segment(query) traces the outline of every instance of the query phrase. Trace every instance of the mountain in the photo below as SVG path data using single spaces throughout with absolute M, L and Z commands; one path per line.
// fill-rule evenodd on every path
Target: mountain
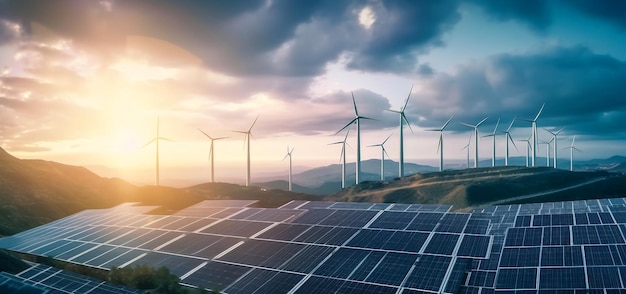
M 259 205 L 279 206 L 293 199 L 310 200 L 319 200 L 321 197 L 300 193 L 294 193 L 278 190 L 268 191 L 259 187 L 244 187 L 236 184 L 216 183 L 198 185 L 182 189 L 162 186 L 148 186 L 138 187 L 116 178 L 103 178 L 83 167 L 67 165 L 50 161 L 17 159 L 0 147 L 0 235 L 8 235 L 58 219 L 86 209 L 107 208 L 126 202 L 138 202 L 143 205 L 158 206 L 157 212 L 178 210 L 206 199 L 234 199 L 259 200 Z

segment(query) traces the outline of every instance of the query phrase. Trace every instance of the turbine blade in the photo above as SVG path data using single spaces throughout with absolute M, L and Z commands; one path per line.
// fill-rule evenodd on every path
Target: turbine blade
M 556 134 L 557 133 L 553 132 L 550 130 L 544 127 L 543 129 L 552 135 L 555 136 Z
M 342 159 L 345 152 L 345 145 L 342 146 L 342 150 L 341 152 L 339 161 L 341 162 Z
M 213 145 L 212 147 L 211 145 L 209 155 L 209 161 L 211 159 L 213 151 L 213 147 L 212 149 Z
M 508 133 L 512 127 L 515 121 L 516 117 L 514 117 L 506 131 Z
M 410 124 L 405 114 L 404 113 L 403 111 L 401 114 L 402 118 L 406 123 L 410 130 L 413 135 L 414 133 Z
M 472 125 L 462 122 L 460 124 L 465 126 L 473 128 L 478 127 L 473 125 Z
M 249 129 L 248 132 L 250 132 L 252 128 L 253 128 L 259 117 L 259 115 L 257 115 L 257 116 L 253 123 Z
M 563 132 L 564 127 L 560 128 L 559 130 L 555 132 L 555 136 L 558 135 L 562 130 Z
M 206 133 L 200 129 L 198 128 L 199 131 L 207 137 L 212 140 L 215 140 L 213 138 Z
M 389 111 L 390 112 L 402 114 L 402 112 L 400 111 L 388 109 L 385 109 L 385 111 Z
M 219 140 L 226 139 L 230 137 L 219 137 L 217 138 L 213 138 L 214 141 Z
M 168 141 L 172 142 L 176 142 L 175 141 L 167 138 L 159 137 L 157 139 Z
M 442 132 L 447 126 L 450 122 L 454 116 L 453 114 L 444 124 L 441 129 Z
M 156 137 L 152 139 L 145 144 L 140 147 L 140 149 L 145 147 L 149 145 L 157 140 L 157 137 Z
M 439 139 L 437 148 L 436 153 L 440 153 L 439 152 L 441 145 L 441 135 L 440 137 L 440 141 Z
M 357 119 L 364 119 L 373 120 L 377 120 L 377 119 L 361 116 L 357 116 L 356 120 Z
M 350 126 L 354 123 L 355 123 L 358 118 L 355 118 L 353 119 L 347 124 L 345 126 L 335 133 L 335 135 L 336 135 L 345 129 Z
M 573 147 L 571 148 L 579 152 L 583 152 L 581 150 L 575 147 Z
M 484 119 L 479 122 L 476 126 L 477 128 L 479 126 L 489 118 L 487 117 L 484 118 Z
M 498 118 L 496 125 L 493 132 L 493 135 L 495 135 L 497 131 L 498 125 L 499 127 L 500 118 Z
M 536 116 L 533 121 L 537 121 L 537 120 L 542 112 L 545 106 L 545 103 L 543 103 L 543 104 Z
M 385 155 L 386 153 L 388 159 L 389 158 L 390 158 L 389 154 L 387 153 L 385 148 L 383 147 L 382 149 Z
M 388 136 L 381 144 L 382 145 L 384 145 L 387 141 L 392 135 L 392 134 Z
M 510 134 L 511 133 L 507 133 L 508 140 L 509 138 L 516 150 L 517 151 L 519 151 L 518 147 L 516 146 L 515 142 L 512 138 Z
M 356 116 L 358 117 L 359 115 L 355 100 L 353 92 L 351 92 L 352 96 L 353 104 Z
M 414 85 L 412 85 L 406 100 L 404 105 L 401 109 L 402 114 L 403 113 L 407 106 L 411 95 L 412 91 Z
M 576 136 L 574 136 L 572 140 L 571 146 L 573 147 L 575 142 Z
M 332 145 L 345 143 L 342 141 L 337 141 L 339 142 L 328 143 L 328 145 Z
M 440 132 L 443 130 L 441 129 L 427 129 L 424 131 L 435 131 Z

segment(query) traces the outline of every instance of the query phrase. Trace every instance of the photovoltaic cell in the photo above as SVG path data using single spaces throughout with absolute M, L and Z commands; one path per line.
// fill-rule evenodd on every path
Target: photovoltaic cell
M 288 293 L 300 280 L 304 278 L 304 275 L 280 272 L 262 269 L 254 269 L 225 290 L 229 293 L 240 293 L 244 294 L 253 293 Z
M 222 290 L 252 269 L 251 267 L 224 263 L 216 261 L 208 263 L 181 281 L 184 283 L 189 284 L 218 291 Z
M 423 255 L 418 260 L 414 269 L 406 280 L 405 287 L 419 289 L 434 291 L 439 291 L 441 288 L 444 281 L 444 278 L 450 264 L 451 257 L 437 256 Z

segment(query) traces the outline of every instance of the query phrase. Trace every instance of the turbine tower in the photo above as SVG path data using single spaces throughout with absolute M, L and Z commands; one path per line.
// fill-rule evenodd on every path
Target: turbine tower
M 413 134 L 412 129 L 405 114 L 405 110 L 408 104 L 412 90 L 413 86 L 412 85 L 407 97 L 404 105 L 400 111 L 392 110 L 387 110 L 391 112 L 398 113 L 400 116 L 399 127 L 400 125 L 399 134 L 400 151 L 399 160 L 399 177 L 404 177 L 404 156 L 403 129 L 405 121 Z
M 483 136 L 484 137 L 493 137 L 493 146 L 492 163 L 492 167 L 495 167 L 496 153 L 496 137 L 497 129 L 499 125 L 500 118 L 498 118 L 496 125 L 493 132 L 490 134 Z
M 440 132 L 438 147 L 437 151 L 438 150 L 440 154 L 439 167 L 439 172 L 443 171 L 444 166 L 443 161 L 443 132 L 444 130 L 447 126 L 454 116 L 453 114 L 444 124 L 441 128 L 437 129 L 430 129 L 426 131 L 436 131 Z
M 517 146 L 516 146 L 514 141 L 511 136 L 510 131 L 515 121 L 515 116 L 507 129 L 504 133 L 506 137 L 506 141 L 505 158 L 505 166 L 508 166 L 509 164 L 509 141 L 513 144 L 516 149 L 517 150 L 518 150 Z
M 343 141 L 334 142 L 329 144 L 330 145 L 338 144 L 342 144 L 342 148 L 340 157 L 340 161 L 342 161 L 342 189 L 345 188 L 346 170 L 346 166 L 345 147 L 347 143 L 347 139 L 349 132 L 350 128 L 348 130 L 345 137 Z
M 245 134 L 244 145 L 247 141 L 247 165 L 246 182 L 246 186 L 250 186 L 250 140 L 252 136 L 252 135 L 251 131 L 259 117 L 258 115 L 257 117 L 253 123 L 247 131 L 232 131 L 235 132 Z
M 381 181 L 384 181 L 384 165 L 385 155 L 386 153 L 389 158 L 389 156 L 386 151 L 384 145 L 391 136 L 390 134 L 382 143 L 373 145 L 369 145 L 368 147 L 381 147 Z
M 523 140 L 525 139 L 517 140 L 519 141 L 526 142 L 526 167 L 528 167 L 530 166 L 529 159 L 530 155 L 531 141 L 531 137 L 528 137 L 530 138 Z
M 166 138 L 160 137 L 159 132 L 159 117 L 157 117 L 156 136 L 148 142 L 142 146 L 142 148 L 154 142 L 156 143 L 156 168 L 155 181 L 155 185 L 158 186 L 160 185 L 159 162 L 159 141 L 162 140 L 169 141 L 173 141 L 171 140 Z
M 355 114 L 355 118 L 354 118 L 347 124 L 336 133 L 337 134 L 346 128 L 353 124 L 356 124 L 357 134 L 357 148 L 356 171 L 356 184 L 359 184 L 360 180 L 361 168 L 361 159 L 360 130 L 360 119 L 372 119 L 367 117 L 361 116 L 359 115 L 354 96 L 352 92 L 352 97 Z
M 546 167 L 550 167 L 550 147 L 554 139 L 554 137 L 553 136 L 550 140 L 546 141 L 541 140 L 540 144 L 545 144 L 546 146 Z
M 558 160 L 557 151 L 557 143 L 558 139 L 557 137 L 559 133 L 564 129 L 562 128 L 554 132 L 544 128 L 544 130 L 548 131 L 552 136 L 552 141 L 554 142 L 553 147 L 553 165 L 556 170 L 557 166 L 557 158 Z
M 573 137 L 573 138 L 570 146 L 563 148 L 566 149 L 570 149 L 570 171 L 573 171 L 573 151 L 576 150 L 580 152 L 582 151 L 580 150 L 574 146 L 576 136 Z
M 478 166 L 478 152 L 479 134 L 478 127 L 489 117 L 485 117 L 485 118 L 475 125 L 471 125 L 466 123 L 461 123 L 461 124 L 469 127 L 474 128 L 475 144 L 475 149 L 474 164 L 474 168 L 477 168 Z
M 288 191 L 292 191 L 292 154 L 294 149 L 293 147 L 290 151 L 289 146 L 287 146 L 287 153 L 283 159 L 282 158 L 283 162 L 288 156 L 289 158 L 289 167 L 288 186 Z
M 228 138 L 229 137 L 222 137 L 214 138 L 209 135 L 200 129 L 198 127 L 198 130 L 208 138 L 210 139 L 210 148 L 209 157 L 211 168 L 211 183 L 214 183 L 214 141 L 220 140 Z
M 473 134 L 470 133 L 470 136 L 468 142 L 461 150 L 466 149 L 467 149 L 467 167 L 469 170 L 470 166 L 470 151 L 471 139 Z
M 537 127 L 536 123 L 539 117 L 545 106 L 545 103 L 544 103 L 537 114 L 534 119 L 530 120 L 531 119 L 525 119 L 526 121 L 531 122 L 532 125 L 531 130 L 532 144 L 531 149 L 532 155 L 531 159 L 532 167 L 535 167 L 536 156 L 537 142 Z

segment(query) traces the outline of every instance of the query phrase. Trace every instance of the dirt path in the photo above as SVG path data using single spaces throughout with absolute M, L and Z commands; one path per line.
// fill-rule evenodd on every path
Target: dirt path
M 577 184 L 562 188 L 531 194 L 514 197 L 491 202 L 480 205 L 482 206 L 497 205 L 507 203 L 509 203 L 521 200 L 525 200 L 533 198 L 547 195 L 564 191 L 577 188 L 594 183 L 605 180 L 607 177 L 597 178 L 593 179 Z

